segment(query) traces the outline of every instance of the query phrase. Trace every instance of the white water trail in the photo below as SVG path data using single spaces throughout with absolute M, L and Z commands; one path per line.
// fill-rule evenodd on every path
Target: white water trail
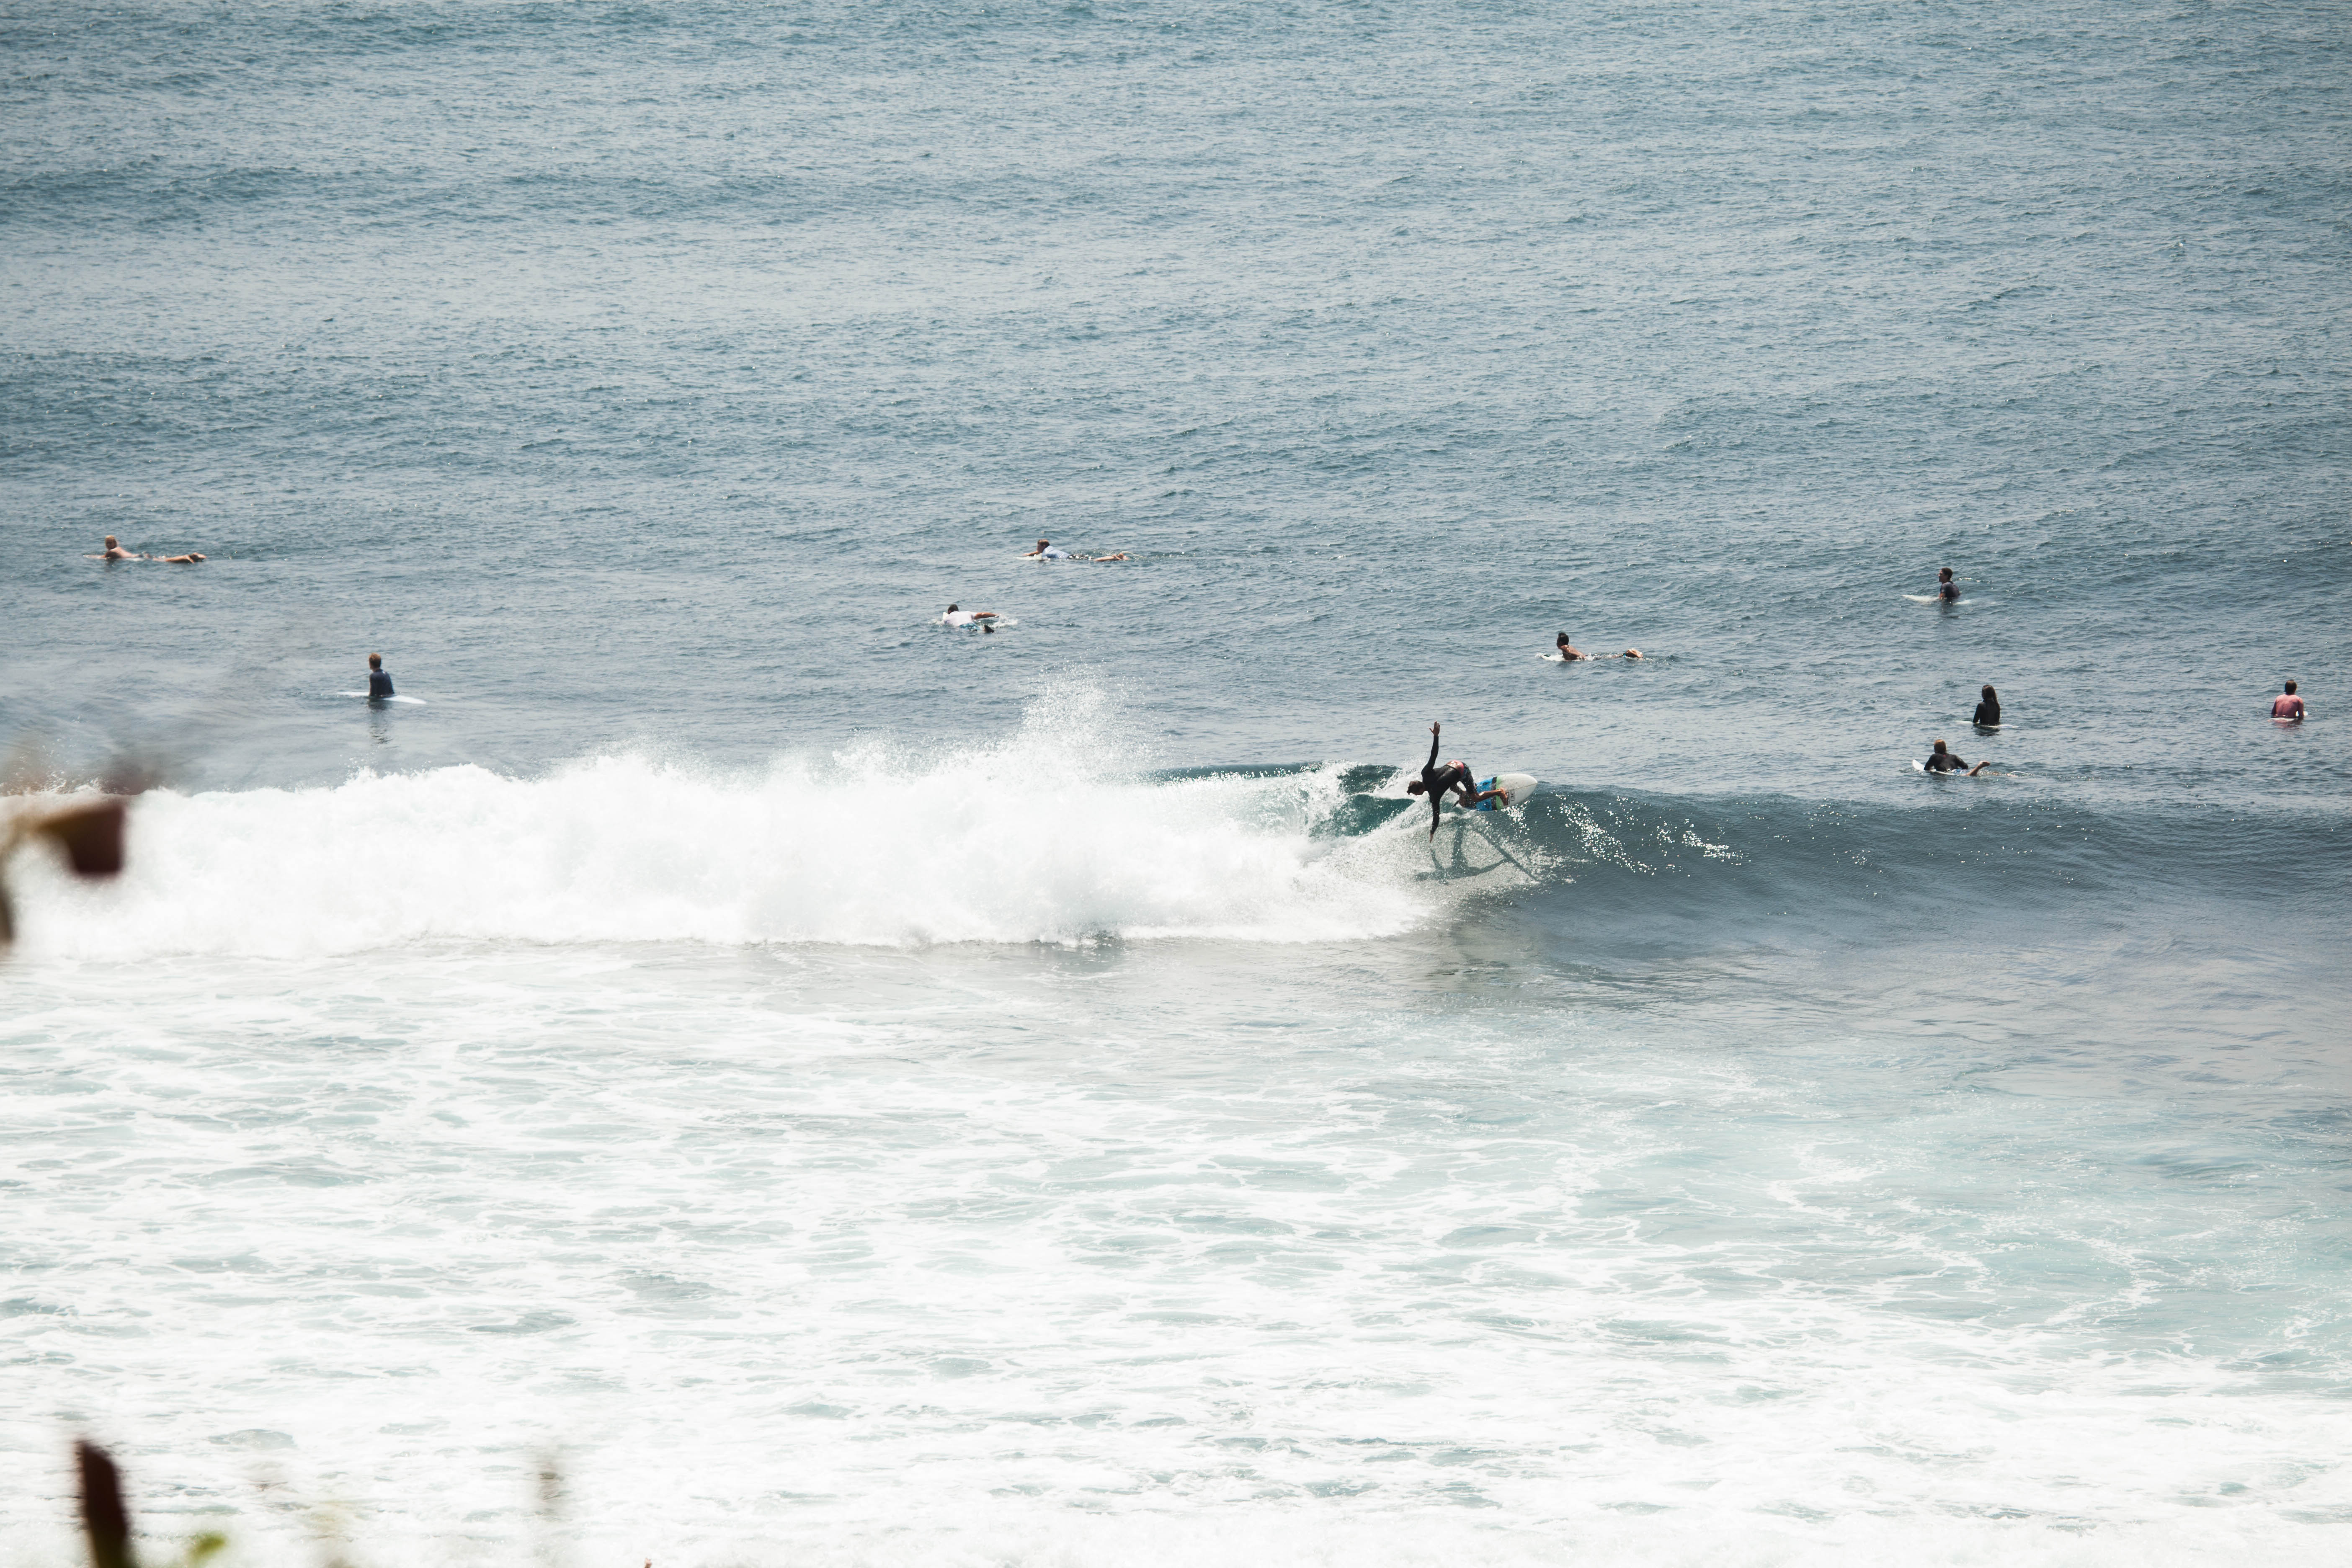
M 191 795 L 155 791 L 133 803 L 125 875 L 113 884 L 78 887 L 29 856 L 18 865 L 27 954 L 116 961 L 177 953 L 285 956 L 352 952 L 425 939 L 902 944 L 1200 937 L 1265 942 L 1312 942 L 1388 935 L 1428 919 L 1442 900 L 1415 879 L 1428 864 L 1393 836 L 1337 840 L 1312 830 L 1343 799 L 1337 766 L 1282 777 L 1150 780 L 1119 764 L 1117 741 L 1083 704 L 1036 710 L 1020 733 L 1000 744 L 916 756 L 868 742 L 831 756 L 784 755 L 760 771 L 729 773 L 641 755 L 593 757 L 527 779 L 466 765 L 406 775 L 360 775 L 333 787 Z

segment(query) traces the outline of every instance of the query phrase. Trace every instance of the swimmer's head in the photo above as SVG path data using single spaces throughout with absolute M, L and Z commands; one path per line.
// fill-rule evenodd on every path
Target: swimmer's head
M 1997 700 L 1997 696 L 1994 687 L 1988 683 L 1981 687 L 1981 696 L 1987 700 Z
M 118 548 L 118 543 L 116 536 L 109 535 L 105 537 L 105 546 L 109 549 Z
M 1644 657 L 1638 648 L 1630 647 L 1624 651 L 1623 657 L 1628 659 L 1640 660 Z
M 1564 647 L 1570 645 L 1570 640 L 1567 633 L 1563 631 L 1556 636 L 1556 646 Z
M 1933 753 L 1937 754 L 1944 754 L 1947 751 L 1947 742 L 1942 739 L 1937 739 L 1933 743 Z
M 960 607 L 958 604 L 952 603 L 947 607 L 948 613 L 954 613 L 958 611 Z
M 2289 695 L 2295 694 L 2297 690 L 2297 681 L 2289 679 L 2284 684 L 2284 692 Z
M 1425 783 L 1418 777 L 1408 782 L 1406 788 L 1408 795 L 1418 796 L 1425 793 L 1426 787 Z
M 381 655 L 377 653 L 371 653 L 367 658 L 368 664 L 371 668 L 380 668 L 382 664 Z
M 1954 575 L 1952 568 L 1947 566 L 1939 569 L 1938 577 L 1938 582 L 1948 582 L 1952 580 Z
M 1040 539 L 1036 543 L 1036 549 L 1042 551 L 1049 546 L 1051 541 L 1045 539 Z

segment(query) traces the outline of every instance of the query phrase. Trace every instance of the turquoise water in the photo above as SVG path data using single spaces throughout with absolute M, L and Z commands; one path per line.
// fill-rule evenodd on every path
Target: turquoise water
M 8 1369 L 0 1564 L 69 1560 L 68 1436 L 114 1443 L 157 1542 L 216 1526 L 253 1562 L 508 1563 L 530 1544 L 582 1563 L 2321 1562 L 2347 1552 L 2347 784 L 2335 709 L 2347 685 L 2347 25 L 2312 7 L 18 7 L 2 21 L 0 731 L 23 788 L 147 769 L 121 883 L 76 887 L 32 855 L 13 863 L 24 940 L 0 976 L 0 1354 Z M 1545 781 L 1517 810 L 1427 838 L 1400 789 L 1437 719 L 1446 756 Z M 1939 737 L 1991 777 L 1936 781 L 1911 767 Z M 89 560 L 106 533 L 197 566 Z M 356 700 L 374 650 L 414 703 Z M 938 624 L 951 601 L 1016 622 L 987 637 Z M 2288 677 L 2313 704 L 2298 729 L 2263 717 Z M 1628 660 L 1542 661 L 1559 631 Z M 1022 561 L 1037 538 L 1124 563 Z

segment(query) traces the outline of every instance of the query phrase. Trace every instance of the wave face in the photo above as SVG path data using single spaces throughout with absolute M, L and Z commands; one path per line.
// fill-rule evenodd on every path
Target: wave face
M 1881 935 L 1973 908 L 2002 914 L 2140 909 L 2150 891 L 2294 902 L 2337 885 L 2347 838 L 2341 819 L 2200 814 L 2104 816 L 2039 798 L 1927 796 L 1915 809 L 1549 791 L 1508 815 L 1450 816 L 1433 841 L 1389 767 L 1330 763 L 1139 773 L 1094 724 L 1045 716 L 1003 744 L 918 756 L 877 742 L 830 758 L 789 755 L 746 773 L 637 754 L 586 759 L 528 779 L 467 765 L 313 788 L 142 796 L 132 810 L 129 870 L 116 886 L 80 888 L 31 858 L 22 867 L 29 952 L 90 959 L 199 953 L 285 956 L 341 952 L 423 940 L 901 945 L 1208 938 L 1270 943 L 1389 937 L 1496 896 L 1528 900 L 1600 952 L 1727 942 L 1816 927 Z

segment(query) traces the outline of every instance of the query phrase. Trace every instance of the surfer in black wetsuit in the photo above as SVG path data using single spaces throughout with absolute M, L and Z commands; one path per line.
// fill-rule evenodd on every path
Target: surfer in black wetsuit
M 1947 566 L 1939 569 L 1937 591 L 1937 598 L 1947 603 L 1957 602 L 1961 595 L 1954 577 L 1953 568 Z
M 372 652 L 368 657 L 369 672 L 367 696 L 372 701 L 391 699 L 394 694 L 394 684 L 391 676 L 382 668 L 382 656 Z
M 1467 763 L 1454 759 L 1441 767 L 1438 763 L 1440 724 L 1433 721 L 1431 731 L 1433 738 L 1431 752 L 1418 778 L 1408 782 L 1406 787 L 1408 795 L 1429 796 L 1433 813 L 1430 835 L 1433 839 L 1442 816 L 1442 805 L 1445 795 L 1452 791 L 1465 808 L 1475 808 L 1487 798 L 1507 797 L 1503 790 L 1478 791 Z
M 1981 687 L 1981 697 L 1975 711 L 1973 721 L 1979 728 L 1998 728 L 2001 726 L 2000 708 L 1996 690 L 1990 683 Z
M 1946 741 L 1939 739 L 1934 742 L 1931 756 L 1925 763 L 1926 770 L 1932 773 L 1967 773 L 1971 776 L 1990 766 L 1990 759 L 1970 768 L 1964 760 L 1948 751 Z

